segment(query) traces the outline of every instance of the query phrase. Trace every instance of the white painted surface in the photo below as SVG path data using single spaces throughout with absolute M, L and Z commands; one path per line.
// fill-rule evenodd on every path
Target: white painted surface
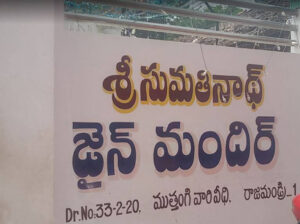
M 54 223 L 53 218 L 53 98 L 54 58 L 54 28 L 52 10 L 50 15 L 40 8 L 24 6 L 14 9 L 0 2 L 0 123 L 0 224 L 7 224 L 32 224 L 39 223 L 43 224 Z
M 299 40 L 298 41 L 299 44 L 300 32 L 300 9 L 298 9 L 298 16 L 294 18 L 294 21 L 292 22 L 298 26 L 298 32 L 291 32 L 291 39 Z M 294 53 L 300 53 L 300 43 L 299 45 L 291 48 L 291 52 Z
M 54 37 L 53 4 L 33 4 L 25 1 L 18 7 L 0 2 L 0 125 L 0 224 L 44 224 L 53 223 L 53 95 L 54 59 Z

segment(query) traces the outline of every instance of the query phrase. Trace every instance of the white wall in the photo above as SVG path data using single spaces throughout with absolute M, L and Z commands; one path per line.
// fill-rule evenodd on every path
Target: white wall
M 298 9 L 298 16 L 294 18 L 294 19 L 293 23 L 297 25 L 298 25 L 298 30 L 297 34 L 296 32 L 292 32 L 291 35 L 292 39 L 297 40 L 298 40 L 299 43 L 300 41 L 300 9 Z M 291 48 L 291 52 L 294 53 L 300 53 L 300 43 L 299 46 L 293 47 Z
M 44 224 L 53 223 L 53 108 L 54 50 L 54 37 L 53 4 L 49 2 L 45 4 L 34 4 L 25 0 L 18 8 L 16 2 L 10 4 L 1 2 L 0 7 L 0 224 Z

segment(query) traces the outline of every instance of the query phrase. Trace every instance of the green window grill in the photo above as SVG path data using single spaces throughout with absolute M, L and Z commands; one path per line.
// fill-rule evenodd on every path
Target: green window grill
M 300 0 L 290 0 L 290 6 L 293 10 L 294 9 L 300 8 Z

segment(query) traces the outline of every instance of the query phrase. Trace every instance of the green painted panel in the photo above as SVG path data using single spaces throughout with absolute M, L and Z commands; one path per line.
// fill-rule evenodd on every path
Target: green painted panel
M 290 7 L 294 9 L 299 8 L 300 8 L 300 0 L 290 0 Z

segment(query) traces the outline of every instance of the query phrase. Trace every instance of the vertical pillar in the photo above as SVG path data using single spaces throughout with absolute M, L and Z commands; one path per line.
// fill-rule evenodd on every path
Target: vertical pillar
M 54 11 L 52 1 L 46 0 L 39 1 L 0 1 L 0 90 L 0 192 L 0 224 L 53 224 L 53 116 L 53 107 L 54 57 L 53 53 L 54 43 Z
M 298 15 L 294 18 L 293 23 L 298 26 L 298 31 L 296 32 L 291 32 L 291 38 L 299 41 L 298 42 L 299 44 L 300 36 L 300 9 L 298 9 Z M 293 53 L 297 53 L 300 54 L 300 44 L 297 45 L 299 46 L 295 46 L 291 48 L 291 52 Z

